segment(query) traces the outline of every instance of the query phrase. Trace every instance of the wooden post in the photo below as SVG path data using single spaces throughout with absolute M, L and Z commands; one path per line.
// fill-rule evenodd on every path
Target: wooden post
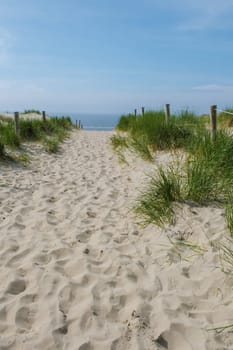
M 137 109 L 134 109 L 134 114 L 136 118 L 137 115 Z
M 20 135 L 19 119 L 19 112 L 15 112 L 14 114 L 15 124 L 15 131 L 17 136 L 19 137 Z
M 168 123 L 170 118 L 170 104 L 166 104 L 165 107 L 165 119 L 166 123 Z
M 79 120 L 79 129 L 81 129 L 81 120 Z
M 42 118 L 43 122 L 46 122 L 46 112 L 44 111 L 42 111 Z
M 144 117 L 144 111 L 145 111 L 144 107 L 142 107 L 142 117 Z
M 78 123 L 76 119 L 76 130 L 78 127 Z
M 217 105 L 212 105 L 210 108 L 210 116 L 211 128 L 211 132 L 212 140 L 215 140 L 216 138 L 217 122 Z

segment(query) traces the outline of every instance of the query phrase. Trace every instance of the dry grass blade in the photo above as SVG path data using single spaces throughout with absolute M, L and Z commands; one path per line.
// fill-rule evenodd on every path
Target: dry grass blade
M 233 329 L 233 324 L 228 324 L 228 325 L 216 327 L 210 328 L 206 330 L 209 331 L 214 331 L 218 333 L 218 334 L 223 332 L 226 331 L 231 331 L 232 333 Z
M 184 258 L 184 260 L 189 261 L 190 258 L 197 256 L 202 256 L 207 252 L 207 248 L 199 245 L 190 241 L 184 240 L 183 239 L 181 240 L 177 239 L 173 240 L 172 238 L 168 237 L 168 238 L 174 249 L 174 251 L 180 258 L 181 260 L 182 256 L 182 253 L 184 253 L 184 250 L 190 250 L 194 253 L 193 254 Z
M 222 270 L 225 273 L 229 275 L 233 275 L 233 239 L 227 237 L 225 242 L 218 242 L 215 246 L 219 249 L 220 259 Z

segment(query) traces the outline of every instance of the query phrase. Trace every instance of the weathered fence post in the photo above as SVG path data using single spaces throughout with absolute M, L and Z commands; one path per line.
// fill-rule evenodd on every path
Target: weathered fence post
M 78 127 L 78 121 L 76 119 L 76 130 Z
M 145 108 L 143 106 L 142 109 L 142 117 L 144 117 Z
M 165 104 L 165 119 L 166 123 L 168 123 L 170 118 L 170 104 Z
M 212 140 L 215 140 L 216 139 L 217 123 L 217 105 L 212 105 L 210 108 L 210 116 L 211 128 L 211 132 Z
M 17 136 L 19 137 L 20 135 L 19 119 L 19 112 L 15 112 L 14 114 L 15 124 L 15 131 Z
M 42 118 L 43 122 L 46 122 L 46 112 L 44 111 L 42 111 Z
M 81 129 L 81 120 L 79 120 L 79 129 Z
M 137 115 L 137 109 L 134 109 L 134 114 L 136 118 Z

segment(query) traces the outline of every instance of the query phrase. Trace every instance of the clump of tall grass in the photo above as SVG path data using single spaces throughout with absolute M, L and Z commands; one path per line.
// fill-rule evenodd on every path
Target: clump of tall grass
M 174 122 L 174 118 L 172 118 L 167 124 L 165 118 L 165 113 L 162 111 L 152 112 L 154 111 L 147 111 L 142 119 L 142 117 L 137 118 L 135 123 L 132 126 L 130 130 L 130 135 L 135 138 L 137 138 L 143 135 L 145 140 L 148 146 L 155 150 L 159 150 L 182 147 L 185 141 L 190 135 L 191 131 L 185 127 Z
M 21 140 L 26 141 L 26 140 L 35 141 L 39 140 L 42 136 L 43 130 L 43 122 L 39 120 L 35 119 L 28 120 L 24 119 L 20 119 L 19 124 L 20 130 L 20 134 Z
M 148 186 L 147 190 L 140 196 L 134 209 L 137 214 L 142 218 L 142 221 L 148 223 L 153 222 L 159 224 L 172 222 L 173 206 L 179 203 L 190 201 L 195 202 L 199 205 L 205 205 L 213 202 L 226 208 L 226 218 L 229 229 L 233 234 L 233 191 L 231 190 L 233 187 L 233 137 L 225 132 L 219 131 L 216 136 L 216 140 L 214 142 L 207 133 L 199 135 L 193 139 L 193 143 L 184 163 L 178 167 L 174 167 L 166 171 L 160 169 L 158 175 L 155 175 L 153 179 Z M 172 195 L 171 189 L 176 189 L 176 196 Z M 168 214 L 168 219 L 164 218 L 164 213 Z
M 129 149 L 138 154 L 142 159 L 150 161 L 153 159 L 152 153 L 149 147 L 149 143 L 148 140 L 147 135 L 141 135 L 137 136 L 135 135 L 130 138 L 129 137 L 128 145 Z
M 59 150 L 59 146 L 60 142 L 58 138 L 56 137 L 51 137 L 49 138 L 45 138 L 43 142 L 44 144 L 44 148 L 46 152 L 51 153 L 57 153 Z
M 233 126 L 233 108 L 228 108 L 228 106 L 225 110 L 219 113 L 218 114 L 217 119 L 218 117 L 218 125 L 224 128 L 231 127 Z
M 20 136 L 17 136 L 15 130 L 15 125 L 13 119 L 4 119 L 0 120 L 0 142 L 2 146 L 2 159 L 5 152 L 5 146 L 10 147 L 20 147 L 21 142 L 30 141 L 41 141 L 45 140 L 46 148 L 50 152 L 54 152 L 58 150 L 58 143 L 63 141 L 67 136 L 72 127 L 72 123 L 70 117 L 63 117 L 59 118 L 53 117 L 55 118 L 50 118 L 45 121 L 37 119 L 20 119 L 19 124 L 20 132 Z M 51 140 L 47 141 L 47 137 L 51 137 Z
M 153 152 L 157 150 L 162 150 L 176 148 L 181 148 L 188 144 L 193 134 L 190 124 L 187 127 L 183 121 L 195 121 L 195 126 L 197 123 L 194 114 L 190 114 L 189 112 L 184 112 L 179 116 L 174 116 L 170 118 L 169 122 L 166 122 L 165 117 L 165 113 L 162 111 L 147 111 L 142 118 L 142 116 L 137 117 L 133 115 L 123 116 L 120 119 L 117 125 L 116 129 L 120 131 L 127 131 L 128 135 L 128 147 L 145 159 L 149 160 L 153 160 Z
M 117 134 L 118 135 L 113 135 L 111 138 L 111 144 L 114 150 L 116 150 L 120 148 L 123 149 L 121 148 L 126 148 L 128 147 L 127 142 L 127 141 L 126 137 L 122 136 Z
M 199 167 L 206 169 L 203 171 L 208 172 L 207 177 L 209 177 L 209 182 L 212 183 L 215 188 L 218 188 L 219 195 L 221 195 L 225 199 L 232 201 L 231 197 L 229 190 L 233 184 L 233 138 L 228 132 L 223 130 L 219 130 L 216 135 L 216 139 L 213 141 L 210 135 L 206 130 L 205 133 L 199 133 L 192 142 L 187 149 L 195 161 L 195 164 L 199 164 Z
M 142 220 L 142 224 L 147 225 L 151 223 L 157 224 L 158 226 L 162 226 L 165 224 L 172 224 L 174 217 L 174 208 L 173 204 L 176 202 L 177 204 L 182 198 L 182 186 L 181 177 L 178 177 L 172 168 L 166 171 L 161 168 L 160 167 L 155 177 L 151 177 L 147 189 L 143 190 L 141 194 L 137 200 L 136 204 L 133 209 L 136 214 L 139 215 Z
M 188 110 L 189 109 L 186 109 L 182 110 L 178 113 L 172 117 L 174 122 L 177 124 L 180 124 L 189 128 L 197 128 L 204 127 L 209 119 L 209 116 L 208 119 L 207 119 L 203 117 L 197 116 L 197 114 L 193 112 Z
M 49 122 L 57 127 L 59 127 L 66 130 L 71 130 L 72 126 L 72 122 L 70 117 L 68 116 L 63 116 L 59 117 L 51 117 L 49 120 Z
M 14 122 L 10 119 L 11 120 L 0 121 L 0 140 L 2 143 L 4 145 L 15 148 L 15 147 L 19 147 L 20 143 L 20 138 L 16 135 L 15 130 Z
M 23 114 L 33 114 L 31 113 L 39 114 L 40 116 L 41 112 L 39 110 L 31 109 L 27 109 L 29 110 L 24 110 Z
M 213 168 L 211 167 L 209 163 L 203 160 L 195 159 L 191 159 L 186 161 L 184 168 L 185 174 L 185 188 L 186 190 L 184 194 L 184 198 L 198 203 L 200 204 L 204 204 L 210 201 L 219 201 L 220 199 L 221 190 L 219 187 L 219 183 Z
M 117 130 L 122 131 L 129 131 L 134 124 L 137 119 L 138 118 L 131 114 L 127 114 L 129 115 L 122 115 L 120 118 L 116 127 Z
M 5 157 L 5 148 L 3 142 L 2 144 L 0 140 L 0 159 L 4 159 Z
M 68 134 L 64 132 L 67 131 L 71 129 L 72 125 L 71 121 L 69 117 L 63 117 L 61 118 L 51 118 L 44 121 L 36 119 L 31 119 L 27 120 L 23 119 L 20 120 L 20 135 L 22 140 L 31 140 L 35 141 L 39 140 L 43 138 L 47 135 L 64 134 Z
M 127 162 L 124 155 L 124 150 L 128 147 L 127 138 L 127 137 L 116 134 L 111 137 L 111 144 L 113 149 L 116 153 L 118 157 L 119 162 L 123 163 L 127 163 Z

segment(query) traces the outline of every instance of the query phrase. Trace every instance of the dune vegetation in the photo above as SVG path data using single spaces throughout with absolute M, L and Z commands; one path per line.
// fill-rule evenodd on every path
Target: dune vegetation
M 48 152 L 53 153 L 57 152 L 59 149 L 59 145 L 67 136 L 72 127 L 72 123 L 70 117 L 64 117 L 58 118 L 54 117 L 46 119 L 45 121 L 38 119 L 20 119 L 19 123 L 20 135 L 17 135 L 15 129 L 15 123 L 13 119 L 1 117 L 0 120 L 0 160 L 9 159 L 15 159 L 13 154 L 15 150 L 19 149 L 23 142 L 40 142 L 44 145 L 44 149 Z
M 126 149 L 136 153 L 146 160 L 152 161 L 156 151 L 164 150 L 179 150 L 185 154 L 183 158 L 165 167 L 160 167 L 151 178 L 139 197 L 134 207 L 134 211 L 141 219 L 142 223 L 146 225 L 152 223 L 162 226 L 173 222 L 176 207 L 183 203 L 193 203 L 203 206 L 213 203 L 225 209 L 225 215 L 229 229 L 233 234 L 233 139 L 229 127 L 233 126 L 233 117 L 225 112 L 218 115 L 218 128 L 215 140 L 211 137 L 208 118 L 204 116 L 198 116 L 185 110 L 177 115 L 173 115 L 166 123 L 164 111 L 150 111 L 145 113 L 144 117 L 131 115 L 121 117 L 116 127 L 117 133 L 112 138 L 112 146 L 119 153 Z

